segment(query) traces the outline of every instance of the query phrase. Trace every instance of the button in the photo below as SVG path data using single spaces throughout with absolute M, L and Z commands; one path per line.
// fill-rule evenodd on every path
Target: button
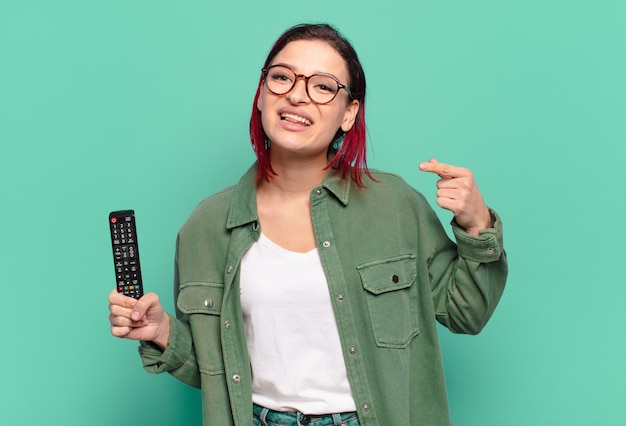
M 349 353 L 352 355 L 356 354 L 356 349 L 353 347 L 349 349 Z
M 207 299 L 204 301 L 204 305 L 208 308 L 212 308 L 214 303 L 215 302 L 211 299 Z
M 344 299 L 344 295 L 342 294 L 338 294 L 337 298 L 339 301 L 343 301 Z
M 398 283 L 399 282 L 399 278 L 397 274 L 396 276 L 395 273 L 391 278 L 394 283 Z
M 363 407 L 363 411 L 369 411 L 369 406 L 366 404 L 364 404 Z
M 232 378 L 232 379 L 234 383 L 239 383 L 241 381 L 241 377 L 237 374 L 235 374 Z
M 233 268 L 232 264 L 231 266 L 230 264 L 227 269 L 227 273 L 230 274 L 232 272 Z
M 328 241 L 324 241 L 323 243 L 323 247 L 327 248 L 330 247 L 331 243 Z
M 228 320 L 226 320 L 224 324 L 225 328 L 227 328 L 227 329 L 231 327 L 231 322 Z
M 314 192 L 318 195 L 321 195 L 322 194 L 322 190 L 320 189 L 318 189 Z
M 494 248 L 493 247 L 490 247 L 487 249 L 489 252 L 493 252 L 494 250 Z

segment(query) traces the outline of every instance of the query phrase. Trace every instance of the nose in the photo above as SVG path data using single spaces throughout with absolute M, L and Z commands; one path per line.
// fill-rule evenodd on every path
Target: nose
M 307 84 L 305 76 L 297 76 L 294 85 L 291 90 L 287 94 L 289 101 L 295 104 L 308 103 L 310 102 L 310 98 L 308 95 L 306 85 Z

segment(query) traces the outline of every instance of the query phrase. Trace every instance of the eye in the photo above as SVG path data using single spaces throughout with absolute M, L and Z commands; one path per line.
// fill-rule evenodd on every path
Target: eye
M 267 78 L 273 82 L 278 83 L 291 84 L 294 78 L 293 74 L 288 70 L 280 68 L 273 68 L 269 70 Z
M 329 93 L 336 93 L 337 89 L 334 87 L 329 86 L 325 84 L 319 84 L 315 86 L 315 88 L 316 90 Z
M 311 77 L 309 82 L 311 88 L 315 91 L 319 93 L 331 94 L 335 94 L 338 90 L 338 83 L 332 78 L 328 76 L 320 75 L 315 75 Z

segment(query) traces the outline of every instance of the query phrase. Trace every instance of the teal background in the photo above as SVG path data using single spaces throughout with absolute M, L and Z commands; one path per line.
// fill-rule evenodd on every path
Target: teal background
M 172 310 L 173 249 L 177 230 L 200 199 L 236 181 L 254 159 L 248 141 L 248 120 L 260 67 L 273 41 L 287 27 L 306 20 L 335 23 L 356 46 L 368 77 L 369 166 L 397 172 L 434 202 L 435 176 L 418 173 L 417 165 L 430 157 L 472 169 L 488 203 L 503 216 L 510 271 L 507 290 L 491 322 L 479 336 L 456 336 L 442 329 L 441 336 L 453 420 L 456 426 L 625 425 L 626 344 L 623 329 L 625 291 L 624 268 L 624 164 L 626 135 L 626 2 L 568 0 L 509 2 L 492 0 L 271 2 L 22 0 L 0 2 L 0 162 L 2 241 L 0 252 L 3 295 L 0 299 L 1 330 L 0 423 L 7 425 L 200 425 L 199 393 L 166 376 L 143 373 L 134 343 L 109 336 L 107 298 L 114 281 L 106 218 L 110 210 L 135 208 L 146 286 L 160 294 L 167 309 Z M 438 208 L 442 220 L 448 223 L 451 214 Z

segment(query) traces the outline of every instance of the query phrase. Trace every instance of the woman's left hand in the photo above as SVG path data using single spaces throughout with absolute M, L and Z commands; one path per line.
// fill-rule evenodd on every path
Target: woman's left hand
M 468 234 L 478 236 L 480 231 L 491 227 L 491 216 L 470 170 L 465 168 L 440 163 L 432 157 L 428 162 L 421 163 L 419 167 L 421 171 L 437 174 L 441 178 L 437 183 L 437 203 L 440 207 L 452 211 L 459 226 L 465 229 Z

